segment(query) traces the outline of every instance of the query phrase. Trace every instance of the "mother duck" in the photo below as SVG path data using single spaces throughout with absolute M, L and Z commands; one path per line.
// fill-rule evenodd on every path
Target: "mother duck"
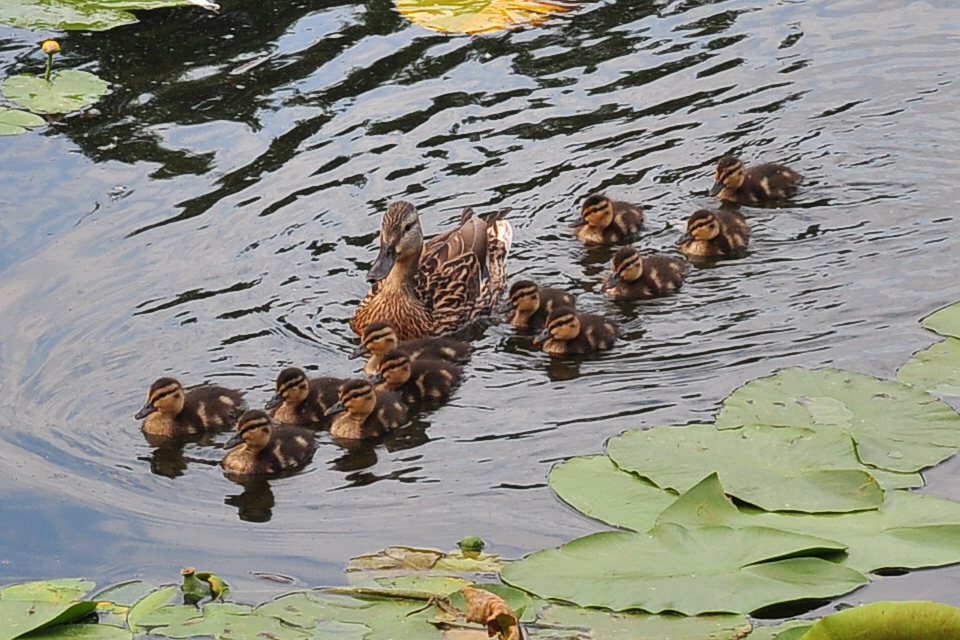
M 372 288 L 356 310 L 350 325 L 353 331 L 361 335 L 368 324 L 381 321 L 393 324 L 401 341 L 448 334 L 457 331 L 481 315 L 490 313 L 498 307 L 506 282 L 506 257 L 512 241 L 513 227 L 503 219 L 509 209 L 482 218 L 474 215 L 473 209 L 465 209 L 461 217 L 460 226 L 435 237 L 425 243 L 418 213 L 413 204 L 399 200 L 389 206 L 382 223 L 379 253 L 367 276 Z

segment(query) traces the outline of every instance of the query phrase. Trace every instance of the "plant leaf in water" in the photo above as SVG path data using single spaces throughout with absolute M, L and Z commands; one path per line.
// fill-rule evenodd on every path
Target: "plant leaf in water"
M 960 447 L 960 416 L 946 404 L 925 392 L 894 381 L 881 380 L 867 375 L 827 368 L 819 369 L 789 368 L 771 376 L 749 382 L 726 399 L 716 421 L 719 428 L 737 428 L 746 425 L 791 426 L 818 430 L 839 428 L 853 439 L 859 459 L 865 464 L 894 472 L 915 472 L 938 463 L 954 454 Z
M 956 338 L 960 339 L 960 302 L 956 302 L 935 312 L 923 319 L 922 326 L 943 336 Z
M 542 22 L 555 14 L 570 10 L 573 5 L 553 0 L 395 0 L 398 11 L 412 22 L 436 31 L 459 33 L 477 33 L 517 27 L 527 24 L 536 24 Z
M 43 118 L 37 115 L 26 111 L 0 107 L 0 136 L 7 135 L 16 135 L 24 133 L 31 128 L 44 126 L 46 122 Z
M 757 627 L 746 637 L 750 640 L 799 640 L 812 626 L 813 622 L 808 620 L 790 620 L 778 625 Z
M 440 550 L 414 548 L 399 546 L 392 546 L 373 554 L 365 554 L 351 559 L 346 571 L 375 570 L 397 570 L 401 569 L 421 571 L 431 569 L 444 554 Z
M 11 640 L 32 631 L 43 629 L 47 627 L 63 624 L 84 617 L 96 609 L 96 603 L 91 601 L 84 601 L 71 603 L 27 600 L 19 599 L 0 599 L 0 640 Z
M 865 640 L 945 640 L 949 638 L 960 638 L 960 609 L 941 603 L 921 601 L 906 602 L 878 602 L 851 608 L 826 616 L 812 626 L 800 639 L 805 640 L 845 640 L 854 638 Z
M 0 589 L 0 600 L 57 603 L 68 603 L 78 599 L 95 587 L 95 583 L 84 579 L 76 579 L 75 578 L 46 581 L 39 581 L 13 585 Z
M 546 599 L 560 599 L 586 607 L 603 607 L 618 611 L 638 609 L 654 613 L 673 611 L 691 615 L 707 612 L 748 612 L 777 603 L 812 598 L 828 598 L 846 593 L 869 582 L 862 573 L 812 555 L 842 551 L 844 546 L 829 540 L 761 527 L 736 528 L 715 526 L 690 529 L 670 523 L 662 523 L 647 533 L 605 532 L 591 534 L 554 549 L 540 551 L 504 567 L 501 576 L 508 583 Z
M 139 21 L 130 10 L 150 9 L 190 4 L 187 0 L 3 0 L 0 4 L 0 23 L 21 28 L 57 30 L 104 30 Z
M 133 633 L 128 630 L 115 626 L 103 624 L 69 624 L 46 629 L 32 633 L 28 636 L 30 640 L 133 640 Z
M 521 640 L 521 634 L 517 615 L 500 596 L 484 589 L 470 586 L 466 586 L 461 589 L 466 601 L 466 622 L 478 623 L 485 626 L 490 637 L 497 635 L 504 640 Z
M 127 615 L 127 622 L 128 626 L 132 631 L 136 632 L 140 630 L 142 621 L 159 609 L 163 607 L 176 595 L 180 593 L 179 587 L 175 586 L 166 586 L 158 589 L 147 594 L 134 603 Z
M 24 74 L 9 77 L 0 85 L 0 89 L 7 98 L 37 113 L 67 113 L 81 109 L 99 100 L 107 92 L 107 83 L 96 75 L 85 71 L 67 69 L 55 73 L 49 82 L 40 77 Z
M 818 512 L 840 512 L 876 508 L 883 500 L 882 490 L 874 478 L 858 467 L 851 439 L 837 429 L 816 431 L 797 428 L 773 428 L 763 425 L 751 425 L 735 430 L 718 430 L 712 425 L 695 424 L 628 431 L 610 440 L 607 445 L 608 454 L 621 469 L 642 475 L 661 487 L 679 492 L 686 491 L 700 481 L 705 473 L 716 471 L 728 493 L 764 509 Z
M 745 617 L 738 615 L 713 615 L 697 617 L 670 615 L 658 616 L 646 614 L 630 613 L 613 614 L 608 612 L 566 606 L 552 605 L 544 610 L 537 620 L 537 624 L 527 628 L 528 640 L 733 640 L 745 637 L 752 627 Z
M 950 337 L 945 340 L 915 354 L 910 359 L 897 373 L 898 381 L 932 392 L 947 395 L 960 396 L 960 339 Z

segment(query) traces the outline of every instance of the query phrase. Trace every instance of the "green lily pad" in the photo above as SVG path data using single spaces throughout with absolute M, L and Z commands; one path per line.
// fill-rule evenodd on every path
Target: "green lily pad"
M 115 626 L 103 624 L 68 624 L 33 632 L 28 636 L 29 640 L 133 640 L 133 633 L 128 630 Z
M 953 455 L 960 447 L 960 416 L 945 403 L 925 392 L 894 381 L 887 381 L 856 373 L 827 368 L 815 370 L 792 368 L 783 370 L 773 376 L 749 382 L 726 399 L 716 421 L 718 428 L 738 428 L 746 425 L 791 426 L 822 430 L 839 428 L 853 439 L 858 457 L 864 464 L 890 471 L 911 473 L 936 464 Z
M 922 326 L 927 329 L 946 337 L 960 338 L 960 302 L 952 304 L 937 311 L 923 319 Z
M 23 600 L 17 599 L 2 599 L 0 603 L 0 640 L 11 640 L 19 637 L 29 632 L 63 624 L 84 617 L 96 609 L 96 603 L 89 601 L 85 601 L 70 603 Z
M 258 611 L 266 612 L 290 624 L 296 624 L 296 621 L 325 620 L 338 622 L 340 631 L 351 631 L 342 625 L 354 625 L 366 628 L 366 635 L 360 636 L 366 640 L 388 640 L 394 638 L 416 638 L 420 640 L 443 640 L 442 632 L 427 622 L 431 614 L 428 610 L 414 616 L 409 614 L 423 607 L 424 602 L 420 600 L 388 599 L 376 600 L 363 600 L 315 591 L 311 591 L 284 596 L 267 605 L 259 606 Z
M 603 607 L 618 611 L 639 609 L 653 613 L 669 611 L 692 615 L 710 612 L 748 612 L 777 603 L 814 598 L 829 598 L 846 593 L 869 582 L 860 572 L 811 555 L 843 551 L 843 546 L 833 541 L 761 527 L 735 528 L 714 526 L 690 529 L 670 523 L 661 523 L 647 533 L 623 532 L 600 532 L 580 538 L 555 549 L 540 551 L 504 567 L 501 576 L 505 582 L 543 598 L 569 601 L 583 607 Z
M 718 430 L 713 425 L 693 424 L 685 426 L 656 427 L 651 429 L 628 431 L 607 442 L 607 453 L 620 468 L 643 476 L 662 488 L 683 493 L 699 482 L 705 473 L 717 472 L 727 492 L 762 509 L 816 512 L 841 512 L 876 508 L 884 498 L 878 482 L 869 474 L 858 468 L 850 438 L 837 429 L 816 431 L 798 428 L 773 428 L 763 425 L 749 425 L 736 430 Z
M 99 100 L 107 92 L 107 83 L 96 75 L 82 70 L 65 69 L 54 74 L 49 81 L 37 76 L 22 74 L 9 77 L 0 84 L 0 89 L 7 98 L 37 113 L 67 113 L 81 109 Z
M 46 122 L 43 118 L 37 115 L 26 111 L 11 109 L 4 107 L 0 107 L 0 136 L 7 135 L 16 135 L 24 133 L 31 128 L 44 126 Z
M 61 579 L 49 581 L 40 581 L 13 585 L 0 589 L 0 600 L 57 603 L 68 603 L 80 598 L 95 587 L 95 583 L 84 579 Z
M 747 636 L 748 640 L 799 640 L 811 627 L 814 622 L 807 620 L 789 620 L 778 625 L 757 627 Z
M 733 640 L 745 637 L 752 627 L 745 617 L 737 615 L 720 615 L 695 617 L 679 616 L 660 616 L 632 613 L 613 613 L 594 610 L 554 605 L 545 609 L 538 618 L 537 625 L 528 629 L 528 640 Z
M 910 359 L 897 373 L 898 380 L 906 384 L 935 393 L 956 396 L 960 396 L 960 339 L 951 337 L 924 350 L 915 353 Z
M 104 30 L 138 21 L 132 10 L 149 9 L 174 6 L 189 5 L 188 0 L 3 0 L 0 4 L 0 24 L 32 29 L 59 30 Z
M 572 3 L 566 3 L 553 0 L 395 0 L 398 11 L 412 22 L 435 31 L 459 33 L 479 33 L 539 23 L 557 13 L 568 11 L 573 7 Z
M 172 598 L 180 593 L 179 587 L 175 586 L 166 586 L 158 589 L 147 594 L 135 602 L 127 614 L 127 623 L 130 629 L 135 632 L 141 630 L 143 620 L 146 619 L 157 610 L 165 606 Z
M 906 602 L 878 602 L 851 608 L 827 616 L 818 621 L 802 636 L 800 640 L 943 640 L 960 637 L 960 609 L 946 604 L 922 601 Z

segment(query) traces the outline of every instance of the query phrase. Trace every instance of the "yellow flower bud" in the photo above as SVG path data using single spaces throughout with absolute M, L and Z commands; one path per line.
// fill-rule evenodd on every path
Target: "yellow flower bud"
M 54 40 L 48 40 L 43 42 L 42 47 L 43 52 L 49 55 L 51 55 L 60 51 L 60 47 L 59 43 Z

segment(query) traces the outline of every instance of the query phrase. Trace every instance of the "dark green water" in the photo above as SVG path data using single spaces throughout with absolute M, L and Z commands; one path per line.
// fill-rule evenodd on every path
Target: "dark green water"
M 551 463 L 573 455 L 600 452 L 606 439 L 627 428 L 710 420 L 724 397 L 743 382 L 789 365 L 833 365 L 888 378 L 915 351 L 936 340 L 918 326 L 918 318 L 960 297 L 957 280 L 960 137 L 956 54 L 960 47 L 960 11 L 950 2 L 801 1 L 625 2 L 591 3 L 537 27 L 473 37 L 437 34 L 409 24 L 387 3 L 223 1 L 220 15 L 190 8 L 144 13 L 142 23 L 106 33 L 61 35 L 61 64 L 94 70 L 113 85 L 93 115 L 69 117 L 37 133 L 0 139 L 0 279 L 0 576 L 2 582 L 79 574 L 104 583 L 139 576 L 154 582 L 174 580 L 184 565 L 218 572 L 249 602 L 288 587 L 257 577 L 257 571 L 288 575 L 298 584 L 341 584 L 347 558 L 394 543 L 449 548 L 464 534 L 480 535 L 494 552 L 513 558 L 600 528 L 558 502 L 545 482 Z M 516 235 L 509 272 L 570 289 L 584 308 L 617 316 L 626 336 L 612 353 L 582 362 L 553 362 L 505 325 L 478 326 L 466 382 L 450 405 L 428 414 L 376 446 L 344 451 L 323 435 L 313 466 L 298 476 L 241 486 L 222 477 L 216 445 L 157 451 L 145 441 L 134 418 L 153 379 L 165 375 L 242 387 L 254 406 L 268 400 L 277 371 L 291 363 L 337 377 L 357 372 L 348 320 L 363 294 L 383 210 L 399 197 L 417 203 L 428 234 L 453 225 L 465 205 L 484 210 L 509 206 Z M 583 249 L 566 228 L 583 196 L 599 190 L 649 206 L 643 248 L 670 252 L 680 232 L 669 223 L 715 202 L 706 196 L 716 158 L 732 150 L 750 161 L 784 161 L 808 176 L 803 193 L 790 206 L 744 210 L 755 231 L 748 257 L 693 272 L 681 294 L 641 305 L 617 305 L 600 296 L 598 283 L 613 252 Z M 847 600 L 933 598 L 960 605 L 956 569 L 882 579 Z M 0 74 L 43 69 L 37 44 L 49 34 L 0 29 Z M 929 491 L 960 500 L 960 466 L 954 460 L 928 474 Z

